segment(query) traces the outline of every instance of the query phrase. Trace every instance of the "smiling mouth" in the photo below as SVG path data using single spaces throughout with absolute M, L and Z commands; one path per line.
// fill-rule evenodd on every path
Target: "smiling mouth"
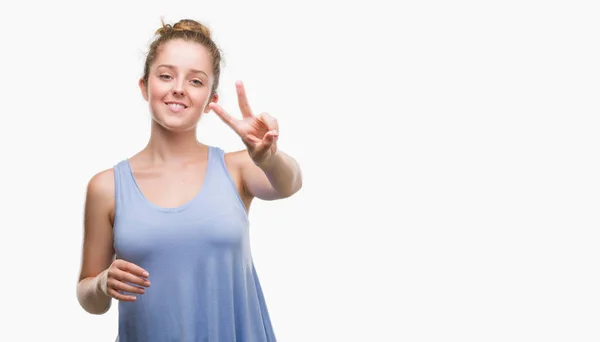
M 186 106 L 181 104 L 169 102 L 165 103 L 169 109 L 173 112 L 177 113 L 182 111 L 188 107 Z

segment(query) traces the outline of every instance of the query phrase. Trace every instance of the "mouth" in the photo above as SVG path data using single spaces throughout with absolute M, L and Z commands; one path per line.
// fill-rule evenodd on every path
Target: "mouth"
M 175 102 L 165 102 L 166 105 L 172 112 L 177 113 L 182 111 L 187 108 L 187 106 L 181 103 Z

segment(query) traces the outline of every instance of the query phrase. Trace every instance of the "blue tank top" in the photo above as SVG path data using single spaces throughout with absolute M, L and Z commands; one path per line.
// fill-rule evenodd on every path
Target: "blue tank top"
M 162 208 L 148 201 L 138 187 L 127 158 L 114 166 L 116 203 L 114 229 L 114 245 L 117 257 L 138 265 L 148 271 L 151 285 L 135 302 L 118 302 L 118 342 L 276 342 L 262 289 L 253 262 L 249 240 L 249 225 L 247 213 L 224 161 L 224 150 L 209 145 L 206 175 L 201 189 L 192 200 L 176 208 Z

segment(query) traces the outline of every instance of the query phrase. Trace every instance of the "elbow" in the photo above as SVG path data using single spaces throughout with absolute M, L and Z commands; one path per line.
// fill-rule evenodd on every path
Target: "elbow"
M 285 198 L 290 197 L 298 192 L 302 189 L 303 183 L 303 178 L 302 171 L 300 167 L 296 161 L 295 169 L 292 177 L 292 181 L 290 182 L 289 186 L 283 194 L 282 193 L 283 198 Z
M 112 301 L 110 297 L 103 298 L 93 291 L 92 290 L 94 289 L 84 282 L 80 282 L 77 287 L 76 294 L 77 300 L 83 310 L 90 314 L 97 315 L 102 315 L 108 312 L 111 307 Z
M 300 191 L 302 187 L 302 178 L 299 177 L 293 185 L 294 186 L 289 187 L 287 190 L 280 192 L 280 198 L 288 198 Z
M 302 175 L 300 171 L 299 170 L 296 178 L 296 182 L 295 180 L 294 185 L 290 194 L 288 197 L 298 192 L 302 189 L 303 183 Z
M 295 193 L 301 190 L 303 185 L 303 179 L 301 171 L 299 169 L 298 174 L 296 179 L 296 183 L 294 189 L 294 193 Z
M 93 315 L 102 315 L 108 312 L 111 307 L 111 302 L 109 301 L 107 305 L 95 307 L 92 307 L 84 308 L 85 311 Z
M 80 304 L 83 309 L 88 313 L 94 315 L 103 315 L 108 312 L 111 307 L 111 302 L 109 301 L 107 305 L 91 305 L 89 302 L 88 305 L 87 304 L 80 301 Z
M 298 179 L 295 187 L 293 192 L 294 194 L 298 192 L 302 189 L 303 182 L 302 181 L 302 177 L 298 177 Z
M 110 307 L 110 304 L 109 306 L 102 310 L 92 311 L 87 311 L 91 314 L 96 315 L 103 315 L 109 311 Z

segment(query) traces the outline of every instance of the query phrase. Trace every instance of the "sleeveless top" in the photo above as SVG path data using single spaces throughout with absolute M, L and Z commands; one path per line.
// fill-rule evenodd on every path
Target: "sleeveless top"
M 209 145 L 206 175 L 201 189 L 192 200 L 177 208 L 164 208 L 151 203 L 138 188 L 128 159 L 119 162 L 114 168 L 116 203 L 114 229 L 114 247 L 118 258 L 134 263 L 148 271 L 151 284 L 144 294 L 135 294 L 137 300 L 133 302 L 118 301 L 118 342 L 275 342 L 276 340 L 258 276 L 253 262 L 249 240 L 249 224 L 247 212 L 224 162 L 224 150 Z

